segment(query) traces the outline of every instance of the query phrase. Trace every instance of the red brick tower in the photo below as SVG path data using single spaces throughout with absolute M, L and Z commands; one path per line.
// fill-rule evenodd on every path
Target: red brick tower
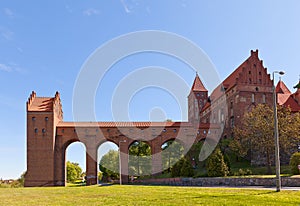
M 200 115 L 199 115 L 203 107 L 206 103 L 208 99 L 208 91 L 204 86 L 199 77 L 197 73 L 195 78 L 191 89 L 188 98 L 188 121 L 194 123 L 199 123 L 200 119 Z
M 55 142 L 56 126 L 63 118 L 62 108 L 59 94 L 60 93 L 56 92 L 55 97 L 36 97 L 36 93 L 33 91 L 30 96 L 27 102 L 27 173 L 25 179 L 25 186 L 49 186 L 54 185 L 53 178 L 54 180 L 54 150 Z

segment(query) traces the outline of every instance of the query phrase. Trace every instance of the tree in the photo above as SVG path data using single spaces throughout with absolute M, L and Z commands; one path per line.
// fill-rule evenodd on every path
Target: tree
M 181 170 L 180 171 L 180 176 L 185 177 L 192 177 L 194 174 L 194 172 L 191 162 L 189 161 L 185 158 L 182 159 L 184 159 Z
M 265 104 L 259 104 L 249 112 L 245 114 L 242 120 L 242 124 L 234 129 L 234 138 L 229 147 L 243 157 L 250 154 L 252 155 L 252 161 L 257 164 L 261 164 L 258 162 L 262 160 L 262 164 L 267 166 L 268 173 L 271 173 L 271 166 L 274 161 L 274 124 L 273 109 L 269 106 Z M 291 155 L 291 151 L 295 148 L 300 137 L 300 118 L 299 113 L 292 114 L 290 109 L 282 106 L 278 106 L 278 118 L 279 140 L 280 144 L 281 154 Z
M 78 163 L 74 163 L 69 161 L 67 161 L 67 181 L 70 182 L 74 182 L 76 180 L 81 178 L 82 176 L 82 170 Z
M 118 179 L 119 177 L 119 151 L 113 150 L 109 150 L 109 152 L 102 156 L 102 157 L 99 164 L 99 168 L 102 173 L 102 179 L 108 181 L 108 179 Z
M 135 141 L 129 148 L 129 174 L 135 176 L 141 176 L 150 175 L 152 172 L 152 164 L 151 151 L 151 147 L 146 143 L 142 141 Z
M 291 157 L 290 162 L 290 166 L 291 172 L 293 175 L 297 175 L 300 174 L 299 170 L 298 165 L 300 165 L 300 152 L 298 152 L 294 153 Z
M 178 142 L 173 140 L 169 140 L 171 141 L 168 141 L 162 145 L 162 158 L 163 170 L 167 170 L 170 172 L 173 165 L 179 161 L 183 156 L 184 151 L 184 147 Z
M 174 177 L 192 177 L 194 175 L 194 171 L 190 162 L 184 157 L 183 157 L 178 161 L 177 161 L 175 165 L 171 168 L 171 176 Z
M 228 168 L 224 160 L 223 154 L 219 148 L 216 148 L 214 152 L 209 156 L 207 163 L 207 168 L 208 176 L 211 177 L 221 177 L 226 176 L 230 173 L 229 172 Z

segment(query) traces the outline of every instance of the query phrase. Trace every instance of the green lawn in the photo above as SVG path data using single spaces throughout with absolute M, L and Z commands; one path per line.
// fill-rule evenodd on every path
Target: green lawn
M 148 186 L 124 186 L 115 185 L 111 186 L 68 187 L 29 188 L 0 188 L 0 205 L 181 205 L 179 206 L 188 205 L 286 205 L 300 205 L 300 191 L 283 191 L 279 193 L 269 190 L 231 189 L 203 188 L 187 187 Z

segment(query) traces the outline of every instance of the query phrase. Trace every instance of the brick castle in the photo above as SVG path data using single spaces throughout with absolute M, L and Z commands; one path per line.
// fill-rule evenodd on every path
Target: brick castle
M 97 184 L 97 171 L 98 167 L 97 152 L 99 146 L 106 141 L 111 141 L 120 147 L 122 172 L 121 178 L 124 183 L 128 182 L 128 149 L 137 139 L 148 143 L 151 148 L 152 158 L 152 175 L 162 172 L 161 147 L 165 142 L 176 139 L 181 142 L 184 148 L 188 148 L 196 142 L 207 139 L 231 138 L 234 125 L 240 124 L 243 114 L 259 103 L 264 103 L 272 105 L 272 93 L 273 81 L 258 56 L 258 50 L 251 52 L 250 57 L 245 61 L 230 75 L 208 95 L 208 91 L 198 76 L 196 76 L 188 96 L 188 122 L 182 122 L 68 122 L 63 121 L 63 112 L 59 93 L 57 92 L 54 97 L 38 97 L 35 92 L 32 92 L 27 102 L 27 172 L 25 178 L 25 186 L 64 186 L 66 181 L 65 158 L 66 148 L 73 142 L 82 142 L 86 148 L 86 167 L 87 185 Z M 291 107 L 293 112 L 300 111 L 300 88 L 293 93 L 280 80 L 276 87 L 278 98 L 278 104 Z

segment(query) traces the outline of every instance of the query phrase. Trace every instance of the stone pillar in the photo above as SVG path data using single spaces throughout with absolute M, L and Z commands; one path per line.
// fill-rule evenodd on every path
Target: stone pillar
M 120 157 L 121 173 L 120 177 L 122 182 L 122 184 L 127 184 L 129 179 L 128 172 L 128 163 L 129 159 L 128 150 L 128 142 L 120 142 L 119 145 Z
M 160 141 L 157 141 L 161 138 L 156 138 L 158 139 L 153 141 L 151 150 L 152 156 L 152 175 L 158 175 L 162 173 L 162 151 Z
M 94 185 L 98 183 L 98 177 L 97 173 L 98 169 L 97 156 L 97 147 L 96 149 L 95 145 L 89 146 L 91 145 L 86 145 L 86 185 Z

